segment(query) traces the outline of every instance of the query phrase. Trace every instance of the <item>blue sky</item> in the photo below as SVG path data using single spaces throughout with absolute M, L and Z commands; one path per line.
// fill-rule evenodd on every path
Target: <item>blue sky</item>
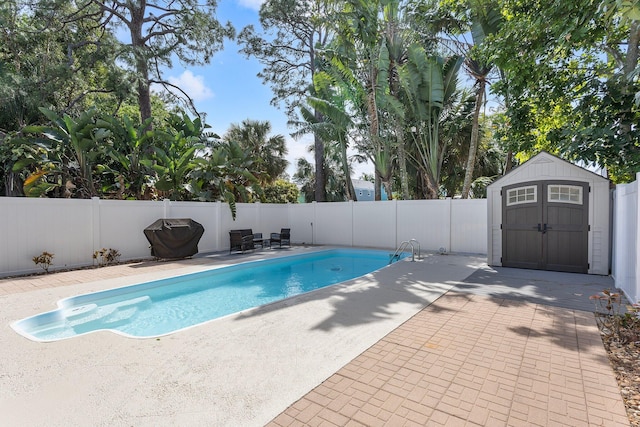
M 269 121 L 272 126 L 272 135 L 281 134 L 285 136 L 289 153 L 286 158 L 291 162 L 287 171 L 291 176 L 295 172 L 294 163 L 297 158 L 304 157 L 313 163 L 312 153 L 307 153 L 307 148 L 312 142 L 312 136 L 306 136 L 294 141 L 289 135 L 292 130 L 287 127 L 287 118 L 283 110 L 270 105 L 272 94 L 271 88 L 265 85 L 257 75 L 262 69 L 261 64 L 254 58 L 248 59 L 238 52 L 239 48 L 234 42 L 226 41 L 224 50 L 215 54 L 208 66 L 183 68 L 179 63 L 175 63 L 173 69 L 166 70 L 165 76 L 170 82 L 179 86 L 192 97 L 198 110 L 206 114 L 206 121 L 218 135 L 224 134 L 232 123 L 239 124 L 246 119 Z M 258 29 L 260 28 L 258 13 L 262 0 L 220 0 L 217 11 L 217 18 L 222 23 L 230 21 L 239 33 L 246 25 L 252 24 Z M 355 165 L 356 169 L 353 174 L 353 178 L 359 178 L 363 172 L 373 174 L 373 167 L 369 165 Z

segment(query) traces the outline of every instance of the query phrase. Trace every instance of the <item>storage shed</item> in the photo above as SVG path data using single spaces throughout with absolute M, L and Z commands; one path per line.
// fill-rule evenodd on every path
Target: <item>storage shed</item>
M 610 273 L 610 188 L 608 179 L 545 152 L 541 152 L 487 187 L 488 224 L 488 265 L 606 275 Z

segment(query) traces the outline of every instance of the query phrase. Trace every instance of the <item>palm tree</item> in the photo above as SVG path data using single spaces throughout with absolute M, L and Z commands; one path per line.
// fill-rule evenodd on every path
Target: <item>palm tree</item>
M 270 184 L 282 176 L 288 165 L 288 161 L 284 158 L 288 151 L 287 150 L 285 139 L 283 135 L 268 136 L 271 131 L 271 124 L 267 121 L 247 120 L 242 121 L 242 125 L 232 124 L 227 133 L 223 136 L 223 140 L 227 142 L 235 142 L 252 157 L 256 160 L 253 166 L 252 172 L 258 179 L 262 185 Z
M 465 68 L 469 75 L 475 79 L 475 106 L 473 115 L 472 130 L 471 134 L 464 182 L 462 190 L 462 198 L 468 198 L 473 176 L 477 153 L 480 129 L 480 112 L 484 103 L 486 92 L 487 79 L 488 75 L 491 71 L 491 66 L 485 66 L 470 57 L 465 60 Z
M 303 196 L 306 202 L 310 202 L 314 200 L 315 192 L 315 182 L 316 176 L 313 165 L 304 158 L 298 158 L 296 162 L 296 171 L 293 176 L 293 181 L 298 185 Z
M 380 11 L 386 1 L 351 0 L 344 3 L 340 21 L 330 61 L 347 86 L 352 86 L 349 92 L 355 111 L 362 116 L 362 122 L 367 130 L 367 145 L 366 150 L 375 167 L 376 181 L 381 180 L 390 188 L 391 167 L 392 163 L 390 156 L 391 151 L 390 142 L 380 136 L 380 112 L 385 110 L 383 105 L 389 101 L 388 80 L 387 76 L 389 64 L 388 50 L 382 41 Z M 376 185 L 375 200 L 381 200 L 380 186 Z
M 492 65 L 486 63 L 474 58 L 473 50 L 471 50 L 471 55 L 465 59 L 465 68 L 468 74 L 475 80 L 476 98 L 471 136 L 465 176 L 462 192 L 462 198 L 468 198 L 472 183 L 478 145 L 480 124 L 479 117 L 486 95 L 486 88 L 488 81 L 488 76 L 492 70 Z M 486 35 L 497 32 L 501 23 L 501 16 L 495 7 L 486 9 L 485 5 L 474 3 L 472 7 L 473 20 L 472 25 L 472 35 L 475 47 L 481 45 L 484 41 Z
M 323 164 L 327 165 L 326 178 L 326 191 L 327 197 L 326 201 L 331 202 L 338 202 L 347 200 L 347 192 L 346 176 L 341 173 L 342 156 L 340 152 L 340 148 L 334 144 L 330 144 L 325 147 Z M 316 175 L 312 164 L 302 157 L 297 160 L 297 169 L 293 176 L 293 180 L 300 188 L 306 202 L 310 202 L 314 200 L 315 179 Z M 307 148 L 309 152 L 313 152 L 314 147 L 313 145 Z
M 465 88 L 456 100 L 446 112 L 441 124 L 441 138 L 446 141 L 447 150 L 443 160 L 441 175 L 441 184 L 442 194 L 446 197 L 453 197 L 460 194 L 464 180 L 465 174 L 465 169 L 469 148 L 470 137 L 472 128 L 472 119 L 475 103 L 475 96 Z
M 391 111 L 390 119 L 393 123 L 394 134 L 396 141 L 397 163 L 400 174 L 400 185 L 402 198 L 406 200 L 410 198 L 408 182 L 407 161 L 407 157 L 405 147 L 405 127 L 406 127 L 404 106 L 402 103 L 400 87 L 400 77 L 399 68 L 406 62 L 407 56 L 407 41 L 401 28 L 401 10 L 399 1 L 390 1 L 384 8 L 384 21 L 385 25 L 384 36 L 384 40 L 388 53 L 389 63 L 387 76 L 389 80 L 389 91 L 391 96 L 395 102 L 390 103 Z
M 190 180 L 187 188 L 198 199 L 204 201 L 222 200 L 229 204 L 233 218 L 236 218 L 236 202 L 251 202 L 263 194 L 257 178 L 251 171 L 254 166 L 254 158 L 235 141 L 218 141 L 210 150 L 203 160 L 196 165 L 190 175 Z
M 347 152 L 349 131 L 353 128 L 354 124 L 348 110 L 347 100 L 345 95 L 347 88 L 325 71 L 315 73 L 314 80 L 314 93 L 319 96 L 311 96 L 306 99 L 309 107 L 302 105 L 300 109 L 301 115 L 305 122 L 292 123 L 300 129 L 292 135 L 294 138 L 307 133 L 312 133 L 322 139 L 326 150 L 333 151 L 339 153 L 339 162 L 345 182 L 345 192 L 347 200 L 355 200 L 355 192 L 351 178 L 351 172 L 350 163 Z M 335 143 L 335 150 L 326 146 L 331 143 Z M 321 120 L 317 120 L 318 114 L 319 111 Z M 329 177 L 324 174 L 326 181 Z

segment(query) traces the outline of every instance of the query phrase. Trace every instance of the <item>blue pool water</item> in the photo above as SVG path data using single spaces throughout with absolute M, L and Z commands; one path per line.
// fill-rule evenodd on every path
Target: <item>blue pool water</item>
M 207 271 L 68 298 L 58 302 L 59 309 L 14 322 L 12 326 L 17 332 L 28 338 L 39 341 L 54 341 L 100 330 L 109 330 L 129 336 L 143 338 L 160 336 L 227 315 L 314 290 L 361 276 L 386 266 L 389 261 L 389 253 L 385 251 L 333 249 L 314 253 L 246 263 Z

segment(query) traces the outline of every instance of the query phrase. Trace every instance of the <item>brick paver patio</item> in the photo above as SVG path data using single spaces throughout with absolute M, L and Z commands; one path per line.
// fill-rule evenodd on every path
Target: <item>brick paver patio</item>
M 291 406 L 271 422 L 269 426 L 452 426 L 464 425 L 495 426 L 629 426 L 622 399 L 591 313 L 476 295 L 449 292 L 374 345 Z

